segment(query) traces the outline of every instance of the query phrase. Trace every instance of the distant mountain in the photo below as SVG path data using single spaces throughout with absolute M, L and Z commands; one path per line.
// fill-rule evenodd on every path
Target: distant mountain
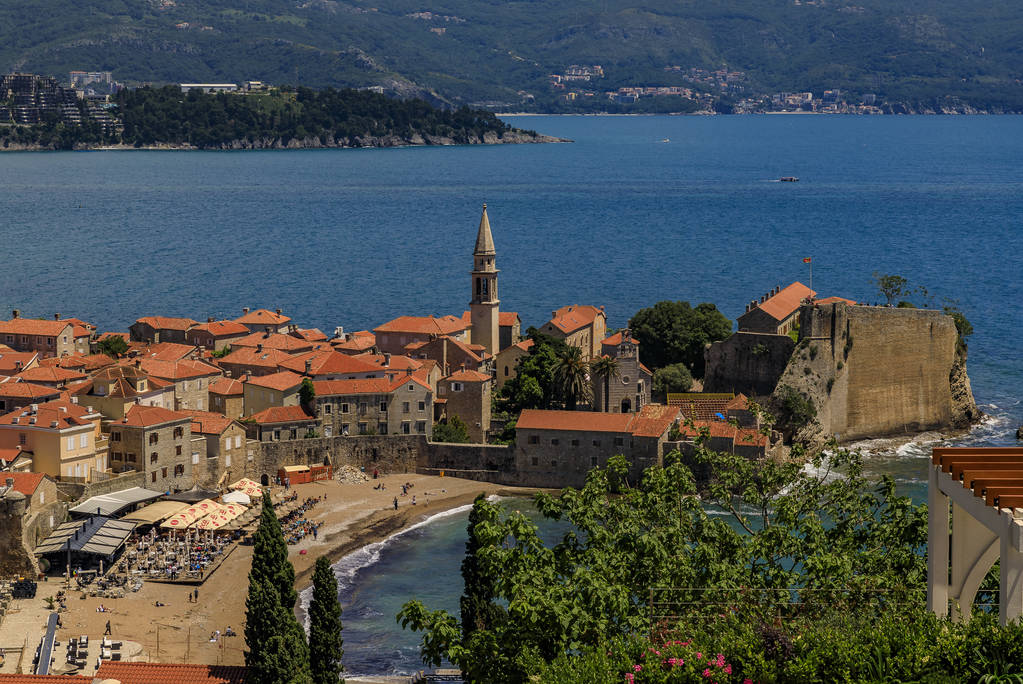
M 744 72 L 744 92 L 813 91 L 838 88 L 856 97 L 869 92 L 889 101 L 927 103 L 946 96 L 986 110 L 1023 110 L 1023 3 L 968 0 L 672 0 L 593 0 L 589 2 L 476 0 L 86 0 L 22 0 L 0 4 L 0 68 L 66 77 L 70 70 L 109 71 L 124 82 L 236 82 L 247 79 L 313 86 L 379 86 L 401 95 L 419 95 L 453 104 L 492 103 L 497 106 L 549 108 L 559 101 L 547 75 L 565 72 L 569 65 L 602 65 L 604 76 L 585 84 L 596 92 L 637 85 L 685 85 L 687 68 L 727 69 Z

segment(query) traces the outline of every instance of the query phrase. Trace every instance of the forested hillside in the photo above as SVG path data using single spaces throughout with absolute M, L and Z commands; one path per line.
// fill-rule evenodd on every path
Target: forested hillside
M 548 107 L 559 101 L 547 78 L 573 64 L 600 64 L 605 76 L 589 86 L 599 91 L 634 85 L 682 85 L 682 76 L 664 67 L 717 69 L 723 66 L 746 73 L 748 90 L 763 92 L 841 90 L 854 94 L 873 93 L 890 101 L 926 101 L 948 95 L 983 109 L 1023 109 L 1023 49 L 1023 5 L 962 0 L 663 0 L 597 0 L 593 2 L 476 0 L 185 0 L 24 0 L 0 5 L 0 68 L 64 76 L 71 70 L 111 70 L 123 83 L 262 80 L 319 87 L 380 85 L 401 95 L 418 94 L 455 104 L 481 102 Z

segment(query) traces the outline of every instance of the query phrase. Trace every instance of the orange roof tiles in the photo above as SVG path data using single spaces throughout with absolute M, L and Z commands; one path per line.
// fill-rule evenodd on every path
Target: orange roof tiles
M 151 377 L 175 381 L 204 377 L 212 375 L 220 375 L 220 370 L 203 362 L 191 360 L 168 361 L 146 358 L 140 360 L 139 367 L 143 372 Z
M 122 337 L 127 343 L 130 338 L 130 333 L 120 332 L 105 332 L 98 335 L 97 341 L 101 342 L 111 337 Z
M 140 355 L 146 358 L 164 361 L 176 361 L 184 359 L 196 351 L 196 347 L 191 345 L 167 342 L 162 342 L 150 345 L 142 350 Z
M 519 314 L 516 312 L 511 312 L 499 311 L 498 323 L 500 327 L 510 327 L 520 322 Z M 463 311 L 461 318 L 466 323 L 471 323 L 471 311 Z
M 115 680 L 123 684 L 245 684 L 246 667 L 239 666 L 130 662 L 105 660 L 95 673 L 96 681 Z
M 725 414 L 726 406 L 735 398 L 729 393 L 670 393 L 667 398 L 669 405 L 678 407 L 684 417 L 695 420 L 714 420 L 718 413 Z
M 28 406 L 15 410 L 0 417 L 0 425 L 34 426 L 38 429 L 47 429 L 60 430 L 92 424 L 92 420 L 101 417 L 89 408 L 64 400 L 57 399 L 42 404 L 38 404 L 35 412 Z
M 191 328 L 190 332 L 205 332 L 210 334 L 215 337 L 248 335 L 250 331 L 247 327 L 236 321 L 226 320 L 220 320 L 199 324 Z
M 603 340 L 601 344 L 605 346 L 617 346 L 621 344 L 623 340 L 623 331 L 619 331 Z M 639 345 L 641 343 L 630 335 L 628 339 L 629 342 L 635 345 Z
M 467 329 L 470 325 L 460 318 L 453 316 L 436 317 L 431 315 L 427 317 L 403 316 L 394 319 L 374 329 L 373 333 L 390 332 L 401 332 L 424 335 L 430 334 L 441 335 L 447 335 L 459 333 Z
M 265 349 L 277 349 L 291 353 L 309 352 L 313 346 L 311 342 L 289 335 L 274 332 L 270 333 L 260 332 L 255 332 L 235 340 L 231 344 L 232 349 L 246 347 L 256 347 L 260 345 Z
M 585 411 L 544 410 L 532 409 L 524 409 L 521 413 L 516 424 L 516 429 L 529 429 L 628 433 L 630 424 L 633 418 L 632 414 L 597 413 Z
M 21 448 L 16 447 L 14 448 L 0 448 L 0 461 L 3 461 L 9 464 L 15 461 L 25 453 L 31 453 L 29 452 L 23 452 Z
M 244 387 L 244 382 L 234 378 L 220 377 L 209 384 L 208 391 L 212 394 L 216 394 L 228 396 L 237 395 L 243 395 Z
M 34 319 L 18 317 L 9 321 L 0 321 L 0 334 L 32 335 L 54 337 L 61 335 L 66 329 L 73 326 L 65 321 L 56 320 Z
M 633 435 L 639 437 L 652 437 L 657 438 L 666 433 L 671 426 L 679 418 L 679 411 L 676 407 L 654 404 L 649 404 L 642 407 L 639 414 L 635 416 L 630 428 Z
M 385 394 L 390 392 L 392 383 L 386 378 L 370 378 L 368 379 L 355 379 L 324 381 L 313 381 L 314 389 L 317 397 L 324 396 L 334 396 L 364 394 Z
M 363 356 L 354 356 L 343 354 L 332 349 L 324 349 L 293 356 L 283 360 L 279 363 L 279 367 L 303 374 L 306 372 L 306 361 L 310 362 L 309 371 L 312 376 L 329 375 L 360 374 L 378 372 L 380 368 Z
M 123 420 L 115 424 L 137 427 L 149 427 L 191 418 L 185 413 L 159 407 L 136 404 L 128 411 Z
M 46 397 L 58 397 L 62 390 L 55 388 L 27 382 L 8 381 L 0 384 L 0 397 L 11 398 L 42 399 Z
M 84 355 L 78 352 L 75 352 L 58 357 L 51 357 L 40 361 L 39 365 L 46 367 L 57 367 L 69 369 L 75 369 L 80 371 L 89 372 L 111 365 L 115 363 L 114 359 L 104 354 L 94 354 Z
M 28 497 L 32 496 L 42 481 L 47 476 L 43 473 L 23 472 L 17 473 L 3 473 L 0 477 L 0 483 L 7 478 L 13 478 L 13 489 L 23 494 Z
M 570 305 L 556 310 L 549 323 L 563 333 L 568 334 L 593 323 L 598 315 L 603 315 L 603 310 L 590 305 Z
M 766 447 L 768 443 L 768 437 L 752 429 L 738 428 L 727 422 L 698 420 L 691 425 L 687 424 L 680 424 L 679 429 L 681 437 L 694 438 L 698 436 L 701 430 L 706 429 L 710 437 L 731 439 L 736 446 L 751 446 Z
M 746 395 L 739 393 L 732 400 L 725 404 L 724 409 L 727 410 L 747 410 L 749 407 L 750 401 Z
M 316 328 L 309 329 L 297 329 L 290 332 L 289 334 L 295 337 L 311 342 L 324 342 L 328 339 L 326 334 Z
M 415 370 L 421 367 L 421 363 L 418 359 L 413 359 L 407 356 L 395 354 L 388 355 L 384 354 L 370 354 L 366 353 L 350 357 L 370 364 L 376 370 L 386 369 L 391 370 L 406 370 L 410 369 Z
M 4 350 L 0 352 L 0 373 L 10 375 L 20 371 L 38 360 L 38 352 L 17 352 Z
M 189 318 L 182 318 L 159 316 L 148 316 L 137 319 L 135 323 L 140 323 L 148 325 L 157 330 L 172 330 L 185 331 L 198 322 Z
M 316 418 L 307 414 L 302 406 L 289 406 L 285 407 L 270 407 L 249 417 L 248 419 L 258 424 L 264 424 L 283 423 L 301 421 L 315 421 Z
M 278 326 L 286 324 L 291 321 L 291 318 L 265 309 L 256 309 L 256 310 L 245 313 L 234 321 L 244 325 L 267 325 Z
M 59 367 L 38 367 L 23 371 L 17 374 L 20 379 L 27 382 L 46 383 L 65 383 L 84 379 L 86 375 L 79 372 Z
M 491 375 L 484 374 L 474 370 L 459 370 L 444 378 L 444 380 L 456 382 L 466 382 L 470 383 L 491 381 L 493 379 Z
M 799 308 L 801 301 L 813 296 L 817 293 L 798 281 L 783 289 L 762 303 L 758 303 L 758 308 L 778 321 L 783 321 L 791 315 Z
M 817 300 L 816 299 L 814 303 L 818 305 L 824 305 L 838 303 L 843 303 L 852 306 L 856 305 L 858 303 L 853 300 L 848 299 L 836 296 L 832 296 L 823 299 Z
M 220 365 L 236 365 L 266 368 L 276 368 L 284 362 L 294 357 L 283 351 L 274 349 L 265 349 L 258 351 L 253 347 L 240 347 L 232 350 L 230 354 L 219 360 Z
M 513 346 L 528 352 L 535 344 L 534 340 L 530 339 L 526 339 L 518 342 L 512 345 Z
M 234 421 L 222 414 L 211 412 L 196 410 L 185 410 L 181 412 L 188 415 L 192 418 L 191 430 L 193 434 L 222 434 Z
M 288 371 L 284 371 L 250 378 L 246 384 L 275 390 L 284 391 L 295 388 L 301 385 L 303 378 L 298 374 Z
M 376 336 L 372 333 L 368 331 L 356 331 L 348 336 L 347 340 L 337 339 L 331 341 L 331 345 L 338 349 L 342 349 L 350 351 L 364 351 L 372 348 L 376 342 Z

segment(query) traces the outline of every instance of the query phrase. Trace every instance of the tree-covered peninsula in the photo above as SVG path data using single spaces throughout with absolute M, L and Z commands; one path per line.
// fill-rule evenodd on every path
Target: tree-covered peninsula
M 46 116 L 37 125 L 0 127 L 0 149 L 86 149 L 112 146 L 211 149 L 253 149 L 387 147 L 410 145 L 431 145 L 554 142 L 558 139 L 512 128 L 489 112 L 467 108 L 441 109 L 419 99 L 396 99 L 365 90 L 343 89 L 282 88 L 252 93 L 206 93 L 196 90 L 184 92 L 177 85 L 121 90 L 105 111 L 109 120 L 97 120 L 83 104 L 77 121 L 64 116 Z

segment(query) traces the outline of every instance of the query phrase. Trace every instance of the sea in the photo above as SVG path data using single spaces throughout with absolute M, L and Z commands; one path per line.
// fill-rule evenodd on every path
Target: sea
M 933 307 L 954 300 L 973 324 L 968 369 L 984 422 L 950 444 L 1008 445 L 1023 421 L 1020 331 L 1023 323 L 1023 116 L 899 117 L 767 115 L 759 116 L 509 117 L 511 125 L 573 140 L 563 144 L 237 152 L 121 151 L 0 154 L 0 236 L 5 264 L 0 270 L 0 312 L 18 309 L 27 317 L 76 316 L 107 330 L 125 330 L 140 315 L 238 317 L 243 307 L 279 308 L 301 325 L 327 331 L 369 329 L 400 314 L 461 314 L 470 299 L 471 254 L 482 204 L 486 202 L 497 249 L 502 310 L 518 311 L 525 326 L 541 324 L 559 306 L 576 303 L 605 305 L 611 327 L 624 326 L 635 311 L 665 299 L 715 303 L 733 321 L 748 301 L 776 286 L 801 280 L 822 294 L 880 302 L 871 274 L 897 274 L 926 291 Z M 467 509 L 442 515 L 342 560 L 337 567 L 345 613 L 346 665 L 353 674 L 405 673 L 419 669 L 418 636 L 401 630 L 393 618 L 403 600 L 414 595 L 433 607 L 457 610 Z M 871 473 L 895 476 L 903 492 L 923 501 L 926 456 L 942 435 L 930 434 L 907 440 L 862 442 Z

